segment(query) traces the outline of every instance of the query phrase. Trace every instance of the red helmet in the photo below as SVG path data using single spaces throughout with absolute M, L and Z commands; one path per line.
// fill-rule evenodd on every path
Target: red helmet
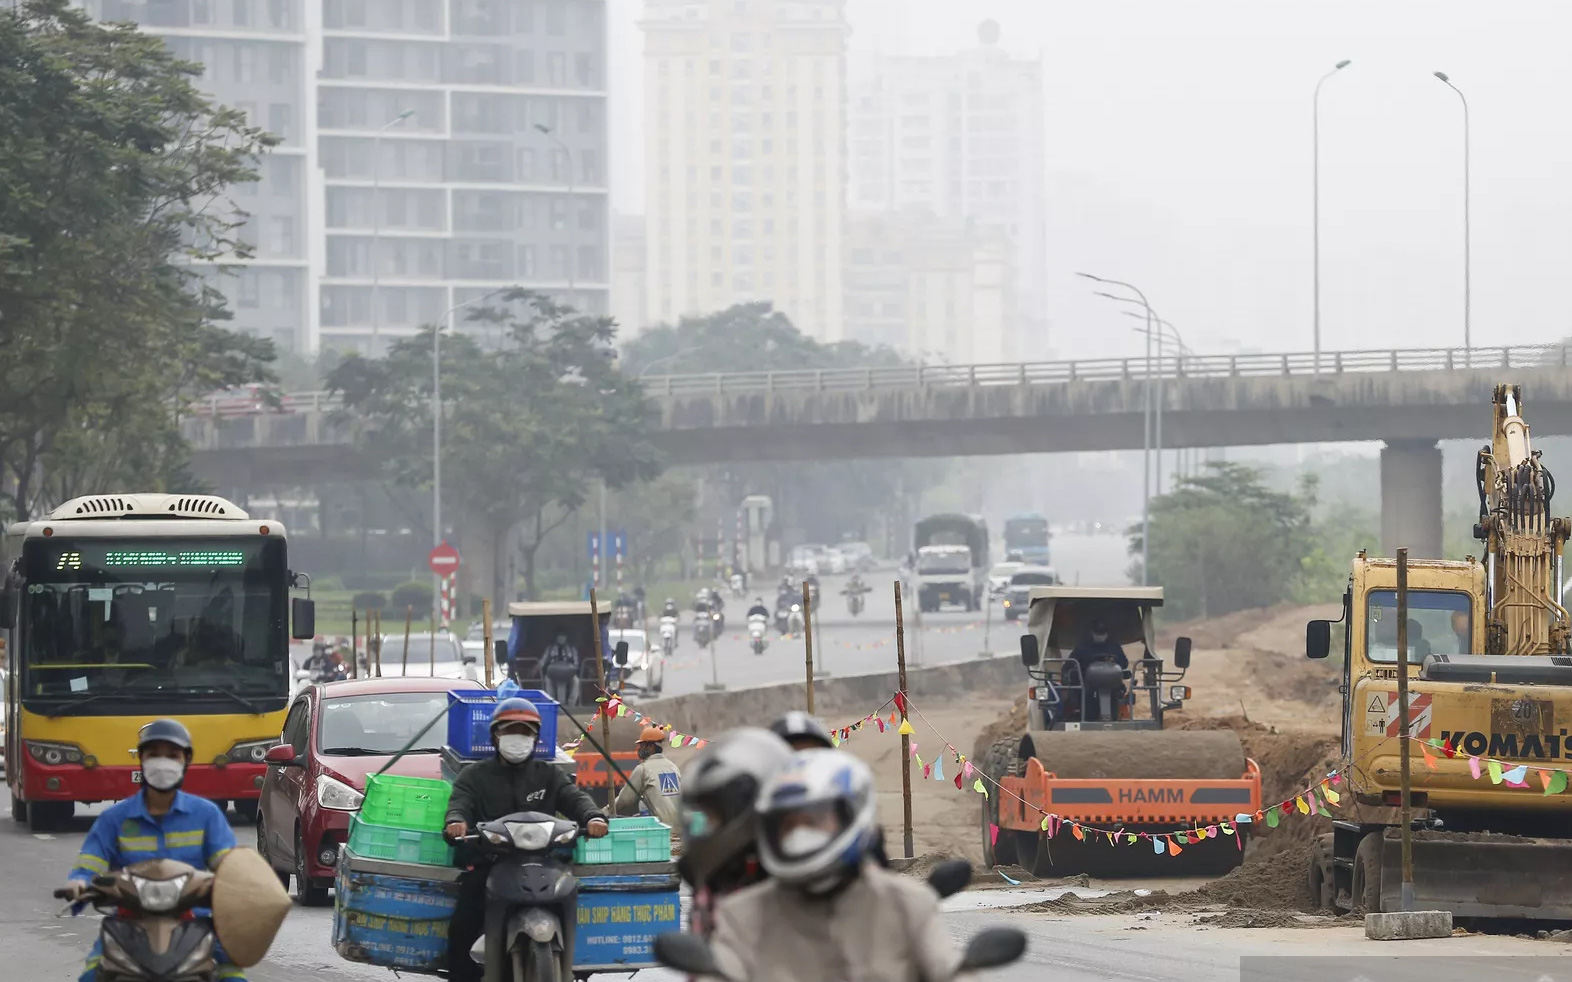
M 509 723 L 525 723 L 539 730 L 541 719 L 538 709 L 531 701 L 522 698 L 515 697 L 501 700 L 493 711 L 489 728 L 493 735 L 499 726 Z

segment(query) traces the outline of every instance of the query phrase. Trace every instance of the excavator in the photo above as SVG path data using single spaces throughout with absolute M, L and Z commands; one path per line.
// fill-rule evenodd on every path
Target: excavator
M 1477 454 L 1479 518 L 1473 534 L 1483 543 L 1483 559 L 1408 561 L 1406 590 L 1407 704 L 1398 706 L 1397 562 L 1360 553 L 1354 560 L 1339 621 L 1316 620 L 1307 625 L 1307 656 L 1329 657 L 1333 623 L 1342 623 L 1342 768 L 1345 815 L 1311 845 L 1308 867 L 1310 893 L 1325 908 L 1368 913 L 1402 909 L 1401 828 L 1393 816 L 1400 801 L 1401 724 L 1405 708 L 1410 730 L 1413 910 L 1449 910 L 1457 920 L 1572 921 L 1572 798 L 1561 770 L 1572 767 L 1572 624 L 1563 602 L 1563 551 L 1570 523 L 1550 513 L 1556 483 L 1531 444 L 1519 385 L 1495 387 L 1493 440 Z

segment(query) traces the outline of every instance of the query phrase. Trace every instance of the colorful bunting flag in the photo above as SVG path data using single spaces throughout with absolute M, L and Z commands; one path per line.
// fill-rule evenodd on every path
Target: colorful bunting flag
M 978 779 L 974 781 L 973 788 L 977 792 L 982 794 L 985 798 L 989 796 L 988 791 L 979 777 Z
M 1491 759 L 1487 761 L 1487 769 L 1491 780 L 1493 784 L 1498 784 L 1502 783 L 1503 777 L 1503 770 L 1499 761 Z
M 914 732 L 909 720 L 902 719 L 897 732 L 901 735 L 906 736 L 911 736 Z

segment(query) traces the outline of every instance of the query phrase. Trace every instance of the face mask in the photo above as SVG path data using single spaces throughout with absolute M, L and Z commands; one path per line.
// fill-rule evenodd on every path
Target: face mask
M 498 738 L 497 746 L 499 753 L 505 761 L 516 764 L 526 760 L 531 756 L 535 745 L 535 738 L 531 736 L 518 734 L 504 734 Z
M 1106 633 L 1094 633 L 1092 636 L 1094 641 L 1101 643 L 1106 641 L 1108 636 Z
M 141 771 L 145 783 L 156 790 L 168 791 L 177 787 L 183 779 L 185 765 L 180 761 L 164 757 L 145 758 L 141 763 Z
M 783 853 L 790 857 L 795 857 L 807 855 L 829 844 L 834 838 L 832 834 L 822 829 L 806 827 L 801 827 L 791 831 L 782 839 L 781 848 Z

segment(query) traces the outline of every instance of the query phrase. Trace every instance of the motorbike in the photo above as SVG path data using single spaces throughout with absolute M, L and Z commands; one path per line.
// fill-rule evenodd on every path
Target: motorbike
M 745 586 L 744 579 L 740 573 L 733 573 L 730 578 L 729 583 L 731 591 L 734 597 L 740 599 L 744 597 L 745 593 Z
M 520 812 L 477 825 L 474 833 L 457 839 L 498 857 L 486 879 L 487 908 L 486 931 L 471 950 L 471 956 L 485 965 L 484 982 L 572 982 L 573 947 L 575 924 L 567 922 L 565 914 L 578 895 L 578 882 L 572 871 L 572 852 L 580 831 L 578 824 L 538 812 Z
M 793 601 L 788 607 L 778 609 L 776 614 L 777 630 L 782 635 L 797 635 L 803 631 L 804 623 L 801 604 Z
M 853 592 L 847 593 L 847 604 L 850 615 L 854 617 L 860 615 L 864 607 L 865 602 L 862 592 Z
M 749 618 L 750 647 L 755 655 L 761 655 L 767 646 L 765 635 L 767 627 L 767 618 L 761 614 L 756 614 Z
M 86 904 L 105 915 L 100 926 L 101 959 L 96 978 L 102 982 L 214 982 L 218 969 L 215 951 L 216 935 L 210 918 L 192 916 L 192 909 L 209 906 L 214 874 L 174 860 L 160 859 L 133 864 L 112 874 L 94 877 L 83 894 L 74 895 L 66 888 L 54 890 L 54 897 L 73 901 L 66 909 L 76 913 Z
M 694 641 L 701 648 L 706 646 L 710 643 L 712 635 L 712 620 L 709 612 L 699 611 L 694 614 L 694 622 L 692 630 Z
M 659 628 L 663 653 L 668 657 L 672 656 L 676 649 L 678 621 L 675 616 L 665 615 L 660 618 Z
M 725 621 L 723 613 L 719 609 L 711 611 L 710 615 L 711 623 L 711 636 L 717 638 L 724 633 L 725 627 Z

